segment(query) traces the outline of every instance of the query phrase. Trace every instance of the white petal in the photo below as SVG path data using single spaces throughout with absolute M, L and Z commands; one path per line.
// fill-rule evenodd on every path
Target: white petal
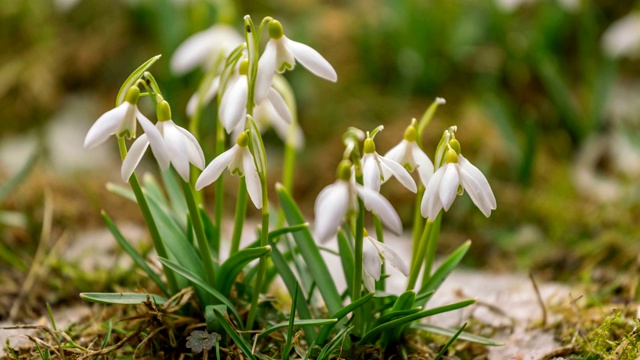
M 110 135 L 114 134 L 119 125 L 122 123 L 128 109 L 127 102 L 123 102 L 120 106 L 110 110 L 100 116 L 87 132 L 84 143 L 84 147 L 87 149 L 92 148 L 104 142 Z
M 375 280 L 379 280 L 381 275 L 381 271 L 382 261 L 380 257 L 379 253 L 376 247 L 371 243 L 369 237 L 366 237 L 368 241 L 363 241 L 363 266 L 367 273 L 372 276 Z
M 149 145 L 149 141 L 147 139 L 147 135 L 143 134 L 135 141 L 129 149 L 127 155 L 124 160 L 121 170 L 121 176 L 124 182 L 128 182 L 132 174 L 139 163 L 146 150 Z
M 336 182 L 324 188 L 319 194 L 314 205 L 315 221 L 314 238 L 319 242 L 323 242 L 327 240 L 335 234 L 343 219 L 346 214 L 349 200 L 349 185 L 346 181 L 337 180 Z
M 256 208 L 261 209 L 263 204 L 262 203 L 262 190 L 260 178 L 255 166 L 254 159 L 249 150 L 247 146 L 243 148 L 241 148 L 242 156 L 243 169 L 248 192 L 250 197 Z
M 402 235 L 402 224 L 399 216 L 388 200 L 379 193 L 367 188 L 356 184 L 355 188 L 359 196 L 363 201 L 366 209 L 371 211 L 378 215 L 384 225 L 390 230 L 397 235 Z
M 478 168 L 473 165 L 465 158 L 461 154 L 458 157 L 460 168 L 467 174 L 476 182 L 480 192 L 486 199 L 490 209 L 496 209 L 496 200 L 491 188 L 486 178 Z
M 396 162 L 392 160 L 386 159 L 385 157 L 379 156 L 378 158 L 383 166 L 383 171 L 386 166 L 390 173 L 398 179 L 402 185 L 412 192 L 416 194 L 417 188 L 415 182 L 407 170 L 403 166 Z M 388 180 L 385 174 L 385 181 Z
M 399 163 L 404 166 L 405 166 L 408 161 L 406 157 L 407 150 L 407 146 L 408 142 L 406 140 L 402 140 L 399 144 L 395 146 L 387 152 L 384 156 L 385 158 L 390 159 Z M 409 164 L 412 166 L 414 164 Z
M 246 115 L 247 95 L 248 88 L 247 87 L 247 76 L 241 76 L 228 87 L 222 97 L 219 112 L 220 116 L 220 120 L 229 134 Z
M 375 280 L 365 269 L 362 273 L 362 279 L 366 289 L 370 292 L 375 292 Z
M 399 254 L 388 245 L 371 238 L 372 243 L 376 248 L 380 254 L 385 258 L 385 262 L 402 272 L 405 276 L 409 276 L 409 267 Z
M 190 162 L 200 169 L 203 169 L 205 165 L 205 160 L 203 152 L 196 138 L 187 130 L 181 127 L 176 125 L 177 130 L 185 137 L 185 141 L 184 141 Z
M 277 113 L 282 119 L 288 123 L 292 123 L 292 116 L 289 109 L 281 95 L 273 88 L 269 88 L 267 95 L 268 99 Z
M 203 107 L 207 104 L 212 101 L 212 100 L 218 92 L 220 77 L 216 76 L 211 83 L 209 87 L 202 100 L 202 105 Z M 186 110 L 187 116 L 192 117 L 195 113 L 196 109 L 198 105 L 199 97 L 199 92 L 197 92 L 192 95 L 187 104 Z
M 434 166 L 432 162 L 426 154 L 419 148 L 415 142 L 411 147 L 411 151 L 419 173 L 420 179 L 425 187 L 434 172 Z
M 211 56 L 211 53 L 215 50 L 216 44 L 215 39 L 212 39 L 211 29 L 207 29 L 207 30 L 196 33 L 184 41 L 175 51 L 171 59 L 171 68 L 172 72 L 179 75 L 185 73 L 194 68 L 202 64 L 206 63 L 206 59 Z
M 177 126 L 170 120 L 164 122 L 164 137 L 166 145 L 171 157 L 171 162 L 178 173 L 186 183 L 187 181 L 188 183 L 190 175 L 189 158 L 187 147 L 185 142 L 186 140 L 177 128 Z
M 337 81 L 337 75 L 335 71 L 328 61 L 321 56 L 316 50 L 306 45 L 289 39 L 284 36 L 282 38 L 285 42 L 286 46 L 296 59 L 299 62 L 314 74 L 325 79 L 335 82 Z
M 264 51 L 259 60 L 258 67 L 258 72 L 255 87 L 255 102 L 259 104 L 263 101 L 267 94 L 267 92 L 270 88 L 273 80 L 274 73 L 276 69 L 276 46 L 273 40 L 269 40 L 266 45 Z
M 438 194 L 442 203 L 444 210 L 448 211 L 454 200 L 457 194 L 458 188 L 460 184 L 458 173 L 455 167 L 458 165 L 452 163 L 448 163 L 442 167 L 444 167 L 444 172 L 438 192 Z
M 163 171 L 168 169 L 170 165 L 170 156 L 164 142 L 164 138 L 156 126 L 138 110 L 136 112 L 136 116 L 147 137 L 152 150 L 153 154 Z
M 442 208 L 442 203 L 439 196 L 439 190 L 442 178 L 444 174 L 444 167 L 442 167 L 437 170 L 429 180 L 426 186 L 425 192 L 421 204 L 421 212 L 422 216 L 431 220 L 433 222 Z
M 370 153 L 364 155 L 362 159 L 363 176 L 363 180 L 364 186 L 377 192 L 381 191 L 380 190 L 381 182 L 381 178 L 380 169 L 375 157 L 375 153 Z
M 231 148 L 221 154 L 212 161 L 204 170 L 197 180 L 195 186 L 196 190 L 201 190 L 201 189 L 217 180 L 225 169 L 229 166 L 229 164 L 235 156 L 240 147 L 236 144 Z

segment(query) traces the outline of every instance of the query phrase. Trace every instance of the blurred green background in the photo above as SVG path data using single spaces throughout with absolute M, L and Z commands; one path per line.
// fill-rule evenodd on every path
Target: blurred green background
M 467 264 L 505 270 L 534 269 L 548 278 L 592 278 L 595 269 L 635 269 L 640 248 L 640 110 L 640 69 L 636 58 L 640 53 L 640 26 L 632 21 L 638 9 L 635 1 L 517 0 L 396 1 L 392 0 L 306 1 L 140 0 L 29 0 L 0 2 L 0 136 L 3 143 L 48 126 L 71 97 L 91 97 L 95 105 L 86 117 L 74 123 L 82 134 L 100 114 L 112 107 L 116 92 L 130 72 L 153 55 L 164 54 L 152 70 L 174 110 L 174 119 L 185 127 L 184 107 L 203 75 L 199 69 L 178 78 L 169 72 L 169 58 L 187 36 L 223 21 L 241 30 L 243 14 L 250 14 L 256 23 L 268 14 L 281 21 L 288 37 L 313 46 L 331 62 L 340 77 L 335 85 L 299 69 L 285 74 L 296 93 L 299 119 L 306 136 L 306 146 L 299 156 L 295 196 L 305 205 L 309 216 L 315 195 L 332 180 L 342 151 L 341 134 L 351 125 L 368 131 L 382 123 L 386 129 L 376 138 L 380 154 L 398 142 L 412 117 L 419 118 L 436 96 L 447 100 L 426 132 L 425 149 L 431 155 L 444 128 L 456 124 L 465 156 L 485 172 L 496 194 L 499 208 L 486 220 L 466 196 L 458 200 L 445 220 L 442 250 L 451 249 L 470 237 L 475 242 Z M 106 179 L 117 179 L 117 174 L 103 175 L 94 170 L 74 169 L 72 182 L 47 173 L 55 182 L 56 193 L 66 194 L 79 203 L 64 220 L 64 226 L 83 226 L 81 216 L 98 216 L 104 196 L 98 194 Z M 411 217 L 412 195 L 399 187 L 384 188 L 407 223 Z M 278 180 L 281 146 L 275 135 L 267 134 L 274 181 Z M 32 180 L 28 200 L 8 200 L 4 208 L 30 207 L 45 179 Z M 211 126 L 213 110 L 207 109 L 203 126 Z M 615 33 L 621 19 L 631 19 L 627 27 Z M 212 145 L 205 139 L 202 145 L 210 154 Z M 42 150 L 49 158 L 57 149 Z M 113 160 L 117 161 L 114 143 L 103 147 L 113 147 Z M 16 149 L 4 146 L 1 151 L 10 152 Z M 628 45 L 620 50 L 615 41 Z

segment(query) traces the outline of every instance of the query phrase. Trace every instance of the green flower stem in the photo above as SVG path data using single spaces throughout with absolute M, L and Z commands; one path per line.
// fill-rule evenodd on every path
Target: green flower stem
M 241 237 L 245 219 L 246 215 L 247 203 L 247 190 L 245 177 L 244 176 L 240 178 L 240 184 L 239 184 L 234 224 L 233 233 L 231 241 L 231 246 L 229 256 L 230 257 L 234 254 L 239 250 Z
M 440 212 L 437 217 L 430 232 L 428 240 L 426 253 L 425 266 L 421 285 L 424 287 L 431 277 L 431 273 L 435 259 L 436 254 L 442 216 L 443 212 Z
M 361 297 L 363 261 L 364 223 L 364 203 L 359 197 L 358 202 L 358 215 L 356 219 L 354 255 L 354 276 L 353 285 L 352 302 L 356 302 Z M 364 329 L 364 315 L 361 307 L 355 311 L 354 316 L 353 323 L 355 327 L 353 332 L 357 335 L 361 335 Z
M 376 232 L 376 237 L 379 242 L 384 243 L 384 234 L 382 224 L 380 218 L 376 215 L 373 216 L 375 230 Z M 377 290 L 385 291 L 386 287 L 386 279 L 384 276 L 381 276 L 381 279 L 377 282 L 376 287 Z M 383 261 L 381 268 L 381 274 L 383 275 L 386 273 L 385 269 L 386 267 Z
M 220 254 L 220 244 L 222 224 L 222 215 L 224 208 L 224 173 L 222 173 L 216 182 L 215 189 L 215 203 L 214 210 L 215 232 L 212 241 L 212 247 L 217 254 Z M 216 121 L 216 137 L 215 158 L 225 151 L 225 139 L 226 137 L 224 128 L 220 121 Z M 218 100 L 218 107 L 219 109 L 220 100 Z
M 267 264 L 267 259 L 264 255 L 259 261 L 257 270 L 255 283 L 253 287 L 253 292 L 251 304 L 247 319 L 246 330 L 252 330 L 258 308 L 257 306 L 261 289 L 263 285 L 263 281 Z M 263 204 L 262 215 L 262 223 L 260 245 L 262 247 L 268 245 L 269 222 L 268 199 L 266 182 L 262 181 Z
M 195 233 L 198 244 L 199 252 L 205 271 L 205 278 L 211 287 L 216 288 L 216 283 L 215 270 L 208 242 L 207 241 L 199 211 L 191 185 L 188 182 L 182 181 L 182 185 L 189 211 L 191 220 Z
M 408 283 L 406 290 L 414 290 L 418 275 L 422 266 L 423 260 L 425 257 L 427 249 L 427 244 L 429 237 L 430 231 L 433 226 L 433 222 L 427 221 L 426 225 L 423 230 L 421 238 L 419 244 L 417 253 L 415 257 L 416 261 L 412 265 L 410 271 Z
M 418 189 L 415 202 L 413 224 L 413 239 L 412 248 L 411 269 L 417 260 L 418 248 L 420 243 L 421 233 L 423 229 L 424 223 L 421 213 L 421 201 L 424 195 L 425 189 L 424 185 L 421 184 Z
M 133 173 L 129 180 L 130 185 L 134 193 L 135 197 L 146 223 L 156 251 L 159 257 L 165 258 L 169 258 L 169 257 L 152 214 L 140 184 L 135 173 Z M 163 270 L 168 283 L 171 294 L 174 294 L 178 292 L 178 288 L 176 278 L 174 272 L 166 266 L 163 266 Z M 123 161 L 127 154 L 127 150 L 124 138 L 118 136 L 118 143 L 121 157 Z

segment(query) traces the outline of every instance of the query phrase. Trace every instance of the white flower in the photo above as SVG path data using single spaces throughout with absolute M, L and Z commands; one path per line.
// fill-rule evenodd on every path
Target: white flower
M 247 186 L 247 190 L 252 201 L 258 209 L 262 208 L 262 191 L 260 178 L 255 165 L 254 159 L 248 148 L 248 137 L 247 132 L 243 132 L 237 139 L 236 143 L 233 147 L 219 155 L 207 166 L 198 179 L 196 183 L 196 190 L 199 190 L 217 180 L 226 168 L 230 171 L 232 175 L 244 176 Z
M 363 174 L 364 186 L 373 190 L 379 193 L 381 184 L 387 181 L 390 177 L 394 176 L 399 180 L 401 184 L 414 193 L 417 191 L 416 184 L 406 169 L 396 161 L 391 160 L 379 155 L 375 150 L 374 141 L 370 138 L 366 138 L 364 145 L 364 155 L 362 159 Z
M 393 207 L 385 197 L 375 191 L 357 184 L 351 177 L 351 165 L 349 161 L 344 160 L 338 167 L 338 178 L 334 183 L 327 186 L 319 193 L 315 201 L 314 210 L 316 218 L 315 231 L 314 238 L 321 243 L 327 240 L 336 233 L 348 211 L 357 211 L 358 206 L 357 197 L 363 200 L 366 209 L 375 213 L 381 220 L 383 224 L 393 232 L 399 236 L 402 232 L 402 223 L 397 213 Z
M 485 176 L 473 165 L 461 155 L 457 155 L 455 151 L 451 149 L 446 153 L 446 163 L 435 172 L 426 187 L 424 196 L 421 205 L 421 210 L 422 216 L 434 222 L 441 209 L 448 210 L 454 201 L 460 186 L 468 192 L 473 202 L 482 212 L 486 217 L 490 216 L 491 210 L 496 210 L 496 200 L 489 184 Z
M 296 59 L 300 63 L 315 75 L 334 82 L 337 81 L 337 75 L 335 71 L 328 61 L 321 56 L 317 51 L 307 45 L 288 39 L 284 34 L 281 24 L 276 20 L 272 20 L 268 26 L 268 30 L 270 38 L 259 61 L 258 68 L 258 73 L 256 81 L 256 99 L 258 103 L 265 97 L 273 79 L 274 72 L 282 73 L 287 69 L 294 69 Z
M 291 123 L 291 114 L 287 110 L 287 114 L 283 117 L 274 105 L 274 101 L 264 101 L 254 108 L 254 118 L 261 132 L 266 131 L 269 127 L 273 127 L 278 136 L 285 142 L 290 141 L 292 146 L 297 149 L 301 149 L 304 144 L 304 135 L 301 128 L 298 123 Z M 289 132 L 293 130 L 293 137 L 289 138 Z M 293 125 L 294 129 L 290 129 Z
M 402 141 L 386 153 L 385 157 L 398 163 L 411 172 L 417 169 L 419 174 L 420 179 L 423 185 L 426 186 L 434 171 L 434 165 L 430 159 L 418 145 L 416 141 L 417 136 L 415 127 L 413 125 L 409 125 L 406 130 Z
M 376 240 L 372 237 L 367 235 L 365 229 L 365 239 L 368 240 L 363 243 L 363 282 L 368 291 L 373 292 L 375 291 L 375 281 L 379 281 L 381 274 L 381 267 L 383 263 L 383 259 L 389 264 L 400 271 L 407 277 L 409 274 L 409 267 L 397 253 L 389 246 Z
M 229 80 L 227 88 L 222 96 L 219 112 L 220 120 L 226 131 L 230 133 L 235 129 L 244 130 L 244 125 L 247 113 L 248 82 L 247 81 L 248 61 L 244 60 L 240 63 L 238 75 Z M 260 105 L 266 102 L 269 102 L 263 106 L 271 106 L 280 117 L 283 120 L 287 123 L 291 123 L 292 116 L 289 109 L 281 95 L 273 87 L 268 87 L 266 97 L 262 102 L 256 102 Z
M 131 175 L 139 163 L 148 146 L 151 145 L 154 155 L 160 164 L 161 168 L 165 171 L 171 163 L 184 181 L 189 182 L 190 167 L 189 163 L 193 164 L 200 169 L 204 168 L 205 162 L 204 155 L 200 146 L 196 139 L 190 132 L 174 123 L 171 119 L 168 102 L 164 101 L 158 105 L 158 114 L 159 120 L 156 125 L 157 130 L 161 136 L 159 138 L 150 136 L 146 136 L 149 132 L 139 137 L 132 145 L 123 163 L 121 174 L 124 181 L 128 181 Z M 165 147 L 168 151 L 167 158 L 161 160 L 157 155 L 155 148 Z
M 633 12 L 615 21 L 605 32 L 602 37 L 602 47 L 604 52 L 608 55 L 615 58 L 626 56 L 630 58 L 637 58 L 640 54 L 640 13 Z
M 213 27 L 194 34 L 182 43 L 176 50 L 171 59 L 171 71 L 177 74 L 182 74 L 187 72 L 198 66 L 209 67 L 215 62 L 216 57 L 225 58 L 230 52 L 244 41 L 243 37 L 239 34 L 231 27 L 227 25 L 214 25 Z

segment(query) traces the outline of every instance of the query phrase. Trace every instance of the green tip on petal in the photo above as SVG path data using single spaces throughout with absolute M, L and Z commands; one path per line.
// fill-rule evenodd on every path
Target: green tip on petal
M 239 135 L 236 141 L 236 144 L 241 147 L 247 147 L 248 145 L 248 131 L 245 131 Z
M 404 140 L 411 142 L 415 142 L 417 138 L 417 131 L 413 124 L 407 127 L 404 134 Z
M 457 154 L 461 154 L 461 146 L 457 139 L 453 138 L 455 139 L 453 139 L 449 141 L 449 145 L 456 153 Z
M 368 231 L 365 229 L 363 229 L 363 236 L 365 237 L 369 236 Z
M 448 149 L 445 155 L 445 162 L 448 163 L 458 163 L 458 155 L 455 150 L 451 149 Z
M 172 119 L 171 113 L 171 109 L 169 103 L 164 100 L 159 103 L 158 104 L 156 108 L 158 121 L 167 121 Z
M 280 39 L 284 34 L 283 28 L 280 22 L 276 20 L 273 20 L 269 22 L 268 27 L 268 31 L 270 38 L 275 39 Z
M 351 176 L 351 169 L 352 163 L 348 160 L 342 160 L 338 166 L 337 174 L 337 178 L 340 180 L 345 181 L 349 181 L 349 180 Z
M 247 59 L 243 59 L 240 63 L 239 68 L 239 74 L 242 75 L 248 75 L 248 73 L 249 63 Z
M 140 96 L 140 89 L 136 86 L 131 86 L 127 91 L 125 97 L 125 101 L 126 101 L 134 105 L 136 105 Z
M 375 145 L 374 141 L 370 138 L 366 138 L 364 142 L 364 148 L 363 150 L 365 154 L 375 153 Z

